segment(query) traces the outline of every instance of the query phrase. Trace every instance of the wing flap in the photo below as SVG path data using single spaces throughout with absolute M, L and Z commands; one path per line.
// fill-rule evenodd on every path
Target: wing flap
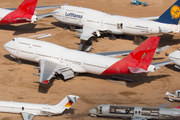
M 40 77 L 39 82 L 41 83 L 48 84 L 50 79 L 53 77 L 54 77 L 54 76 L 56 73 L 61 74 L 63 75 L 65 80 L 70 78 L 74 77 L 74 72 L 68 67 L 57 64 L 50 61 L 49 61 L 42 59 L 40 61 Z
M 22 113 L 23 119 L 26 120 L 32 120 L 34 116 L 33 114 L 26 113 Z

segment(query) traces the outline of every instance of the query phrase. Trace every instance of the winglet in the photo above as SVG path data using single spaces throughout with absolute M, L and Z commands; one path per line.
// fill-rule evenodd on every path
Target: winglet
M 44 84 L 48 84 L 49 82 L 49 80 L 46 80 L 41 82 Z

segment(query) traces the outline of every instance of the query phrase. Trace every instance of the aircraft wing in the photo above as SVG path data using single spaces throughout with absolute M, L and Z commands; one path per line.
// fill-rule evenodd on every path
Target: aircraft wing
M 101 55 L 114 57 L 117 56 L 125 56 L 129 54 L 129 53 L 133 51 L 134 50 L 127 50 L 125 51 L 117 51 L 109 52 L 95 53 L 96 54 Z M 159 53 L 165 50 L 170 46 L 168 45 L 164 46 L 160 48 L 157 48 L 156 50 L 156 54 L 161 54 Z
M 62 5 L 54 5 L 50 6 L 37 6 L 35 10 L 40 10 L 49 9 L 57 7 L 60 7 Z M 12 10 L 16 10 L 18 8 L 6 8 L 4 9 Z
M 131 50 L 127 50 L 125 51 L 119 51 L 109 52 L 95 53 L 96 54 L 101 55 L 114 57 L 115 56 L 123 56 L 127 55 L 131 52 L 133 51 Z
M 43 18 L 46 17 L 50 16 L 56 13 L 54 12 L 50 13 L 43 14 L 37 15 L 36 15 L 38 20 Z
M 168 103 L 157 107 L 158 108 L 163 108 L 171 104 L 172 103 Z
M 136 117 L 134 116 L 130 119 L 133 120 L 148 120 L 144 117 Z
M 147 20 L 152 20 L 152 21 L 160 18 L 158 17 L 160 16 L 156 16 L 152 17 L 143 17 L 138 19 Z
M 161 62 L 151 63 L 152 66 L 153 64 L 156 68 L 156 70 L 160 68 L 160 67 L 174 62 L 173 60 L 168 60 L 170 61 L 165 61 Z
M 93 33 L 96 32 L 97 36 L 100 36 L 99 30 L 102 30 L 99 28 L 101 27 L 97 25 L 92 23 L 86 23 L 83 25 L 83 29 L 81 30 L 76 30 L 82 33 L 78 34 L 79 36 L 80 34 L 80 39 L 82 40 L 86 40 L 87 41 L 90 37 L 94 36 Z
M 33 114 L 26 113 L 22 112 L 23 120 L 32 120 L 34 116 Z
M 56 73 L 61 74 L 64 76 L 64 79 L 68 79 L 74 77 L 74 72 L 69 68 L 65 66 L 60 65 L 53 62 L 42 59 L 40 61 L 40 77 L 39 82 L 41 83 L 48 84 L 50 79 L 53 77 L 54 77 L 54 76 Z

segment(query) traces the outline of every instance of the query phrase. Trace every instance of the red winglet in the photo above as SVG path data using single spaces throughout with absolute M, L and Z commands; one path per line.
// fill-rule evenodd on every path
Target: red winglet
M 46 80 L 41 83 L 45 84 L 48 84 L 49 82 L 49 80 Z

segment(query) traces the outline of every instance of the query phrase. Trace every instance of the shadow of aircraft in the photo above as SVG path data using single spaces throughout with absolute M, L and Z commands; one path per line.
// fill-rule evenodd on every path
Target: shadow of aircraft
M 143 74 L 131 74 L 117 75 L 113 75 L 120 78 L 123 78 L 120 80 L 114 80 L 114 83 L 116 83 L 124 81 L 126 82 L 126 86 L 132 88 L 140 85 L 146 83 L 151 83 L 151 82 L 156 80 L 157 79 L 167 77 L 171 75 L 161 75 L 147 76 L 147 74 L 145 73 Z M 83 76 L 91 77 L 104 80 L 113 80 L 113 77 L 108 75 L 107 76 L 105 75 L 97 75 L 85 73 L 82 73 L 78 75 Z M 133 82 L 129 82 L 125 80 L 124 79 L 133 80 Z
M 43 93 L 47 93 L 50 88 L 52 87 L 55 80 L 55 78 L 52 78 L 48 84 L 43 84 L 38 82 L 39 84 L 38 92 Z
M 170 65 L 166 65 L 165 67 L 177 72 L 180 72 L 180 69 L 176 68 L 175 65 L 176 64 L 168 64 Z
M 23 65 L 24 64 L 35 66 L 39 66 L 39 63 L 25 60 L 24 59 L 20 59 Z M 9 55 L 4 55 L 5 58 L 9 60 L 17 63 L 17 59 L 13 58 Z
M 174 45 L 175 45 L 180 43 L 180 39 L 173 39 L 174 35 L 170 34 L 162 34 L 164 35 L 160 35 L 157 37 L 161 37 L 158 47 L 162 47 L 167 45 L 171 45 L 169 46 Z
M 41 28 L 35 28 L 36 26 L 36 24 L 25 24 L 17 26 L 9 25 L 0 25 L 0 29 L 12 31 L 16 31 L 12 34 L 14 35 L 18 35 L 26 33 L 37 33 L 35 32 L 46 30 L 55 28 L 55 27 Z

